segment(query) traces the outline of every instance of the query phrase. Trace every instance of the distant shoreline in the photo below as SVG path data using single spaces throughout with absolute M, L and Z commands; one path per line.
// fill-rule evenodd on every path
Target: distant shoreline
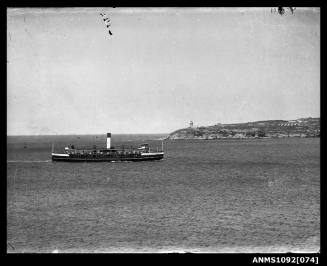
M 179 139 L 198 139 L 205 140 L 228 139 L 251 139 L 274 138 L 313 138 L 320 137 L 320 118 L 302 118 L 294 120 L 271 120 L 242 123 L 232 124 L 218 124 L 211 126 L 200 126 L 194 127 L 191 121 L 189 127 L 177 130 L 169 134 L 167 138 L 172 140 Z
M 306 137 L 292 136 L 294 137 L 289 136 L 291 137 L 271 137 L 255 138 L 257 137 L 252 138 L 248 137 L 240 138 L 232 138 L 234 137 L 228 138 L 217 138 L 213 139 L 197 138 L 173 138 L 175 139 L 165 138 L 164 140 L 178 141 L 181 140 L 193 140 L 214 141 L 233 140 L 237 141 L 240 140 L 254 140 L 273 139 L 296 139 L 294 138 L 303 139 L 320 139 L 320 136 Z

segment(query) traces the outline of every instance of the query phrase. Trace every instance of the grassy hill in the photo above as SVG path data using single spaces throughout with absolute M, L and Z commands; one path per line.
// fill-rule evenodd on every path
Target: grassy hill
M 302 118 L 294 120 L 269 120 L 252 122 L 231 124 L 217 124 L 212 126 L 202 127 L 191 127 L 180 129 L 169 134 L 168 139 L 223 139 L 262 138 L 272 138 L 295 137 L 320 137 L 320 118 Z

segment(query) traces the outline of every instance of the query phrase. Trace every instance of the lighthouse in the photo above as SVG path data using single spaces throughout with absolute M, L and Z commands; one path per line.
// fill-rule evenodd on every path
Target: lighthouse
M 193 128 L 193 121 L 190 121 L 189 126 L 191 128 Z
M 111 147 L 111 133 L 107 133 L 107 149 L 110 149 Z

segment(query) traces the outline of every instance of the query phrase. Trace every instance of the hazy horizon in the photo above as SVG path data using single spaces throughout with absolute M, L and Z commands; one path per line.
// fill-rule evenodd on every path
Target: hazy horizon
M 209 126 L 219 123 L 226 124 L 250 122 L 264 120 L 289 120 L 311 117 L 320 117 L 320 8 L 297 8 L 292 15 L 289 11 L 283 16 L 271 12 L 269 7 L 261 8 L 44 8 L 7 8 L 7 136 L 60 135 L 97 135 L 109 132 L 116 134 L 167 134 L 178 129 L 187 127 L 191 119 L 195 126 Z M 100 11 L 110 16 L 112 36 L 109 35 L 100 16 Z
M 25 136 L 69 136 L 73 135 L 84 136 L 103 135 L 105 136 L 107 132 L 106 133 L 102 133 L 84 134 L 73 133 L 69 134 L 40 134 L 22 135 L 7 135 L 7 137 Z M 168 133 L 115 133 L 113 134 L 112 132 L 112 135 L 161 135 L 170 134 Z
M 14 134 L 8 135 L 7 133 L 7 136 L 54 136 L 63 135 L 61 136 L 70 135 L 78 135 L 82 136 L 95 135 L 106 135 L 106 133 L 112 133 L 112 135 L 164 135 L 172 133 L 173 131 L 169 132 L 149 133 L 132 133 L 134 132 L 126 133 L 114 133 L 112 132 L 96 133 L 85 134 L 81 133 L 59 134 L 32 134 L 28 135 Z M 286 121 L 291 120 L 295 120 L 305 118 L 312 118 L 314 119 L 319 118 L 320 120 L 320 117 L 300 117 L 302 118 L 288 119 L 275 119 L 267 120 L 251 121 L 243 122 L 237 123 L 239 122 L 229 123 L 226 124 L 238 124 L 250 122 L 249 123 L 264 121 L 284 120 Z M 194 127 L 203 126 L 213 126 L 213 124 L 211 125 L 194 125 Z M 183 128 L 178 128 L 181 129 Z

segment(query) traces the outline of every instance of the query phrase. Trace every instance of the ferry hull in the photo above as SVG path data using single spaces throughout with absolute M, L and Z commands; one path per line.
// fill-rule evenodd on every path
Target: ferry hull
M 138 156 L 134 156 L 130 157 L 130 156 L 123 157 L 123 156 L 119 157 L 114 156 L 102 157 L 73 157 L 66 154 L 52 154 L 52 161 L 69 162 L 125 162 L 132 161 L 130 162 L 147 161 L 152 161 L 159 160 L 163 159 L 164 155 L 163 153 L 154 153 L 152 154 L 142 155 Z

